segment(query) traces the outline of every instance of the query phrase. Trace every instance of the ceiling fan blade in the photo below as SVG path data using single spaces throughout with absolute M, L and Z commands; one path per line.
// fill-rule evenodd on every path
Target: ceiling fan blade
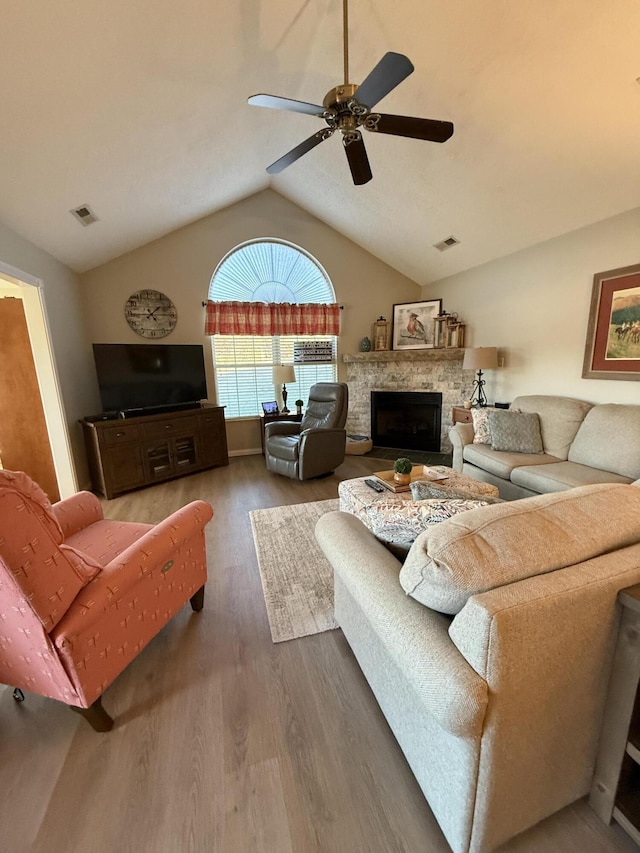
M 306 102 L 260 93 L 252 96 L 248 98 L 248 103 L 252 105 L 275 109 L 278 109 L 302 113 L 322 117 L 325 111 L 324 107 Z
M 410 60 L 404 55 L 388 51 L 356 90 L 355 98 L 359 103 L 371 108 L 388 94 L 414 71 L 414 67 Z
M 369 130 L 382 133 L 441 143 L 446 141 L 453 135 L 454 126 L 451 122 L 411 117 L 385 114 L 380 114 L 376 122 L 376 115 L 372 115 L 369 122 L 365 122 L 365 127 Z
M 358 131 L 358 137 L 348 142 L 346 136 L 343 141 L 353 180 L 355 185 L 361 185 L 366 183 L 372 179 L 372 174 L 363 140 Z
M 333 129 L 325 128 L 305 140 L 279 159 L 267 167 L 266 171 L 270 174 L 276 174 L 282 171 L 334 133 Z

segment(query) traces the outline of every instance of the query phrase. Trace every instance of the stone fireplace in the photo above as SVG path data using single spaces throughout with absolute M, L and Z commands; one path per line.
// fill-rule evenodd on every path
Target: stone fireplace
M 433 449 L 448 453 L 452 451 L 447 432 L 452 424 L 451 415 L 453 405 L 460 405 L 468 394 L 472 381 L 462 373 L 463 348 L 393 351 L 347 354 L 342 356 L 347 368 L 347 381 L 349 388 L 349 412 L 346 427 L 348 433 L 353 434 L 372 436 L 371 403 L 371 391 L 423 392 L 441 394 L 440 445 Z

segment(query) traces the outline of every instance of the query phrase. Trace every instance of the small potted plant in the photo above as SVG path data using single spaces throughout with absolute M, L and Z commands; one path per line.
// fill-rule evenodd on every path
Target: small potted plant
M 409 485 L 411 482 L 411 474 L 413 465 L 410 459 L 406 457 L 400 457 L 395 461 L 393 466 L 394 472 L 394 481 L 400 485 Z
M 296 407 L 297 411 L 297 414 L 300 415 L 302 414 L 302 408 L 305 402 L 301 399 L 297 399 L 295 402 Z

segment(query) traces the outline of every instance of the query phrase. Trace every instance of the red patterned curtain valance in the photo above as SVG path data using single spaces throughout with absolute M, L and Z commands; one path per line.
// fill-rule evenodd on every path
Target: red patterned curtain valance
M 306 303 L 300 304 L 280 303 L 242 302 L 234 301 L 216 302 L 208 300 L 206 307 L 205 334 L 274 336 L 279 335 L 338 335 L 340 330 L 340 309 L 338 304 Z

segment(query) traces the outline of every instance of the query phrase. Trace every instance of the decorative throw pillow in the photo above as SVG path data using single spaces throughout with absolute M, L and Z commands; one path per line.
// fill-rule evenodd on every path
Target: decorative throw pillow
M 406 553 L 419 534 L 433 525 L 475 508 L 487 505 L 483 495 L 477 501 L 466 495 L 461 499 L 432 499 L 412 502 L 404 501 L 393 501 L 373 503 L 363 512 L 359 514 L 359 518 L 380 541 L 387 545 L 394 545 Z
M 534 454 L 543 452 L 543 446 L 540 429 L 540 423 L 538 414 L 496 410 L 489 413 L 489 429 L 491 437 L 491 446 L 493 450 Z
M 460 490 L 446 484 L 420 481 L 416 481 L 411 484 L 411 491 L 413 500 L 417 501 L 431 499 L 454 499 L 483 501 L 485 503 L 498 503 L 503 501 L 499 497 L 495 497 L 477 492 Z
M 493 411 L 493 408 L 486 407 L 484 408 L 471 409 L 471 413 L 474 431 L 473 443 L 480 444 L 491 444 L 491 436 L 489 430 L 488 416 L 489 412 Z

